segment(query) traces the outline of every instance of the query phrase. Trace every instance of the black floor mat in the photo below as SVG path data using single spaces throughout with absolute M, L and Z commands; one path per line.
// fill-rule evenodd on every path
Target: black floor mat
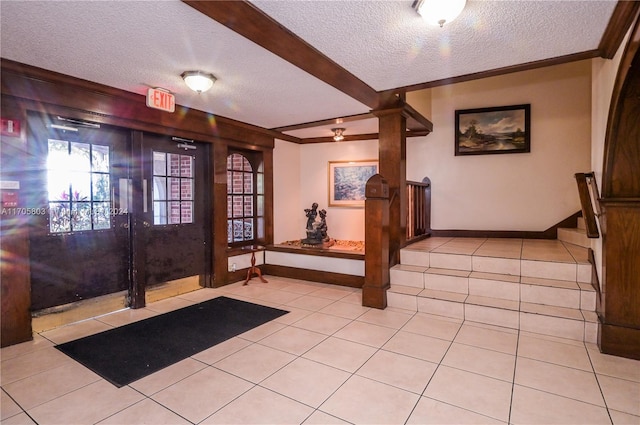
M 56 348 L 84 365 L 118 387 L 123 386 L 251 329 L 274 319 L 287 313 L 286 311 L 225 297 L 220 297 L 201 303 L 66 343 L 57 345 Z

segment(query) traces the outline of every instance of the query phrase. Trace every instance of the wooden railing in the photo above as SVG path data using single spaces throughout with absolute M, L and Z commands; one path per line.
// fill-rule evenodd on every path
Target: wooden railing
M 600 215 L 599 204 L 599 194 L 596 180 L 593 172 L 587 173 L 576 173 L 575 176 L 577 182 L 583 217 L 585 221 L 586 233 L 589 238 L 597 238 L 600 236 L 597 223 L 597 220 Z
M 407 203 L 407 242 L 420 237 L 430 234 L 430 219 L 431 213 L 430 209 L 431 203 L 431 187 L 429 178 L 425 177 L 422 182 L 406 181 Z

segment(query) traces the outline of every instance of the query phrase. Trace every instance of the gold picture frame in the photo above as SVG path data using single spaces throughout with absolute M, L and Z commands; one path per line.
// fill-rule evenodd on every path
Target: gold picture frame
M 356 160 L 354 161 L 328 161 L 328 181 L 329 207 L 364 207 L 366 182 L 372 176 L 378 173 L 378 160 Z

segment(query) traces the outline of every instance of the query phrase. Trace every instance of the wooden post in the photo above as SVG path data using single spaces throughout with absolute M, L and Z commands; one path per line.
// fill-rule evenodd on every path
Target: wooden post
M 367 181 L 365 192 L 366 197 L 365 204 L 365 280 L 362 290 L 362 305 L 382 309 L 386 308 L 387 304 L 386 292 L 390 285 L 389 268 L 389 190 L 387 182 L 380 174 L 376 174 Z

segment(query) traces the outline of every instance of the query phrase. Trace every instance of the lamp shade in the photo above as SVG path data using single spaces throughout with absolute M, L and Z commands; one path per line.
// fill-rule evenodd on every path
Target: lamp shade
M 199 93 L 205 92 L 211 88 L 216 80 L 216 79 L 212 74 L 199 71 L 187 71 L 181 74 L 182 77 L 189 88 Z
M 431 24 L 441 26 L 452 21 L 462 12 L 466 4 L 466 0 L 419 0 L 414 3 L 414 7 L 424 20 Z

